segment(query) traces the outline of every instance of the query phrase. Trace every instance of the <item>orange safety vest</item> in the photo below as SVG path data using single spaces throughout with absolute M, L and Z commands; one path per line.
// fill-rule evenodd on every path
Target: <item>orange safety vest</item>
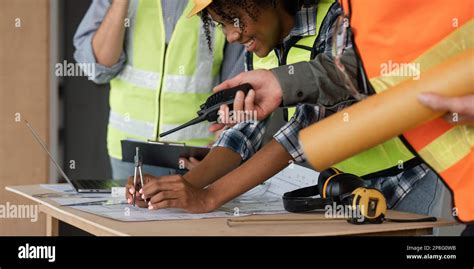
M 415 76 L 406 71 L 415 71 L 418 67 L 419 75 L 448 59 L 474 47 L 474 37 L 473 0 L 450 1 L 442 0 L 393 0 L 389 1 L 371 0 L 340 0 L 346 15 L 350 16 L 350 26 L 354 34 L 355 44 L 363 65 L 365 73 L 374 89 L 378 93 Z M 453 211 L 460 221 L 467 222 L 474 221 L 474 155 L 473 151 L 474 143 L 474 125 L 453 126 L 440 117 L 404 133 L 403 136 L 420 157 L 437 172 L 453 193 L 455 209 Z M 403 66 L 408 66 L 403 74 Z M 395 72 L 387 73 L 387 68 Z

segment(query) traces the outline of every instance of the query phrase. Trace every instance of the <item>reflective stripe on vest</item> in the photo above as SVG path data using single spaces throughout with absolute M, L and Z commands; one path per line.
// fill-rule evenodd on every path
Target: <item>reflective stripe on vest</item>
M 109 126 L 118 130 L 120 130 L 131 135 L 132 136 L 128 138 L 136 137 L 140 137 L 144 138 L 153 136 L 155 128 L 154 125 L 148 122 L 132 119 L 130 119 L 129 115 L 122 115 L 118 114 L 113 111 L 110 111 L 109 120 Z
M 125 81 L 137 87 L 150 90 L 155 91 L 157 90 L 160 77 L 159 73 L 142 70 L 137 69 L 130 65 L 126 65 L 119 75 L 116 77 L 120 80 Z
M 195 117 L 200 105 L 204 102 L 211 93 L 212 88 L 218 83 L 225 42 L 225 37 L 221 31 L 212 31 L 213 49 L 210 53 L 199 15 L 188 19 L 186 15 L 192 7 L 192 1 L 189 2 L 177 23 L 168 45 L 165 45 L 165 33 L 160 0 L 154 0 L 142 1 L 132 0 L 130 4 L 130 24 L 126 45 L 127 64 L 117 77 L 111 81 L 110 102 L 111 111 L 109 121 L 107 139 L 109 155 L 115 158 L 121 159 L 121 148 L 120 141 L 124 139 L 156 140 L 158 134 L 184 123 Z M 206 146 L 215 138 L 207 129 L 208 124 L 201 124 L 179 131 L 172 135 L 165 137 L 165 141 L 182 142 L 192 145 Z
M 414 75 L 422 76 L 424 72 L 465 51 L 474 47 L 474 25 L 472 13 L 473 2 L 469 0 L 461 0 L 454 3 L 442 0 L 418 1 L 409 0 L 392 2 L 372 1 L 352 1 L 351 26 L 356 34 L 355 41 L 367 74 L 374 89 L 379 92 L 408 79 L 415 79 L 406 69 L 404 76 L 402 65 L 415 66 L 419 73 Z M 405 138 L 424 160 L 428 164 L 439 174 L 453 193 L 456 210 L 454 211 L 460 220 L 467 222 L 474 221 L 474 200 L 472 194 L 474 190 L 474 126 L 454 126 L 439 118 L 404 133 Z M 399 65 L 391 69 L 389 73 L 383 72 L 383 67 L 391 63 Z M 346 0 L 343 6 L 347 12 L 349 6 Z M 431 19 L 433 14 L 437 14 L 436 20 Z
M 404 162 L 413 159 L 413 154 L 407 149 L 399 138 L 395 138 L 378 146 L 361 153 L 334 166 L 339 169 L 346 172 L 355 174 L 359 176 L 363 176 L 388 169 L 393 167 L 402 166 Z M 266 58 L 259 58 L 253 54 L 253 64 L 255 69 L 270 69 L 278 66 L 278 58 L 273 50 Z M 311 51 L 297 47 L 292 47 L 288 53 L 287 64 L 293 64 L 298 62 L 311 60 Z M 323 20 L 334 1 L 321 1 L 318 6 L 317 23 L 318 27 L 321 26 Z M 301 38 L 296 44 L 312 48 L 315 44 L 317 35 Z M 319 28 L 317 30 L 319 33 Z

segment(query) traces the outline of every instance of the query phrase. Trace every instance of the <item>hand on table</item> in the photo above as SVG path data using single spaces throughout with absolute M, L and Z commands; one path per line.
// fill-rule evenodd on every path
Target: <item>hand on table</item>
M 180 208 L 192 213 L 203 213 L 213 211 L 215 208 L 210 197 L 205 189 L 196 188 L 190 184 L 180 175 L 174 175 L 170 176 L 166 176 L 162 177 L 158 180 L 152 180 L 145 184 L 145 185 L 140 191 L 141 199 L 145 200 L 149 199 L 148 208 L 154 210 L 168 208 Z
M 126 186 L 125 189 L 126 199 L 128 203 L 129 204 L 133 204 L 133 195 L 135 192 L 136 198 L 135 196 L 136 206 L 144 208 L 149 206 L 147 204 L 141 197 L 141 195 L 139 192 L 139 188 L 137 191 L 133 185 L 133 176 L 129 176 L 131 177 L 128 177 L 128 181 Z M 143 179 L 145 186 L 148 182 L 152 181 L 159 180 L 159 177 L 156 177 L 148 174 L 144 174 L 146 175 L 143 175 Z M 139 177 L 138 179 L 137 177 L 137 184 L 141 184 Z

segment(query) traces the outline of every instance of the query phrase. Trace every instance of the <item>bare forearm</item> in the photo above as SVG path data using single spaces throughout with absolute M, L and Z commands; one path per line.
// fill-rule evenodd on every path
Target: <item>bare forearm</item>
M 187 182 L 196 187 L 202 188 L 207 186 L 223 176 L 237 167 L 238 167 L 242 160 L 240 155 L 229 149 L 222 147 L 217 147 L 212 149 L 208 155 L 203 159 L 201 163 L 183 176 Z
M 129 0 L 114 0 L 111 5 L 106 15 L 99 28 L 92 39 L 92 45 L 95 57 L 98 63 L 108 67 L 110 67 L 117 63 L 123 50 L 123 46 L 125 33 L 125 17 L 126 19 L 129 4 Z
M 249 160 L 239 167 L 218 180 L 209 187 L 208 192 L 211 199 L 216 208 L 240 195 L 268 179 L 286 167 L 292 158 L 288 152 L 275 140 L 273 140 L 266 145 Z

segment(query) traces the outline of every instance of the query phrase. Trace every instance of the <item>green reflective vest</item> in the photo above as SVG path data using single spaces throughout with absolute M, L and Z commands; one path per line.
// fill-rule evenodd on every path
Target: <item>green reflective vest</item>
M 188 121 L 196 116 L 200 104 L 204 103 L 219 80 L 220 67 L 222 62 L 225 43 L 225 36 L 219 31 L 212 31 L 213 51 L 209 50 L 207 40 L 204 33 L 201 19 L 197 16 L 185 18 L 192 8 L 192 1 L 189 2 L 181 17 L 178 21 L 168 45 L 165 44 L 165 31 L 160 0 L 141 0 L 131 4 L 131 10 L 134 14 L 129 28 L 126 46 L 127 61 L 126 65 L 119 75 L 111 81 L 110 102 L 110 111 L 107 140 L 109 155 L 115 158 L 122 159 L 120 141 L 124 139 L 151 140 L 157 140 L 159 133 L 169 130 Z M 187 144 L 205 146 L 215 138 L 208 130 L 209 123 L 201 123 L 182 130 L 165 137 L 164 141 L 183 142 Z
M 360 176 L 364 176 L 382 171 L 388 169 L 403 165 L 403 163 L 414 158 L 414 155 L 407 149 L 399 138 L 395 138 L 368 150 L 350 158 L 334 166 L 342 171 Z M 290 48 L 287 54 L 287 58 L 283 62 L 288 65 L 313 59 L 316 55 L 312 55 L 312 51 L 318 51 L 314 47 L 316 44 L 317 35 L 311 35 L 298 40 L 294 46 Z M 251 55 L 252 69 L 270 69 L 280 66 L 280 61 L 273 50 L 267 57 L 261 58 L 255 55 Z M 324 19 L 330 8 L 335 1 L 333 0 L 321 0 L 318 5 L 317 9 L 316 24 L 316 32 L 318 33 Z M 289 111 L 289 115 L 294 114 L 294 107 L 293 110 Z

